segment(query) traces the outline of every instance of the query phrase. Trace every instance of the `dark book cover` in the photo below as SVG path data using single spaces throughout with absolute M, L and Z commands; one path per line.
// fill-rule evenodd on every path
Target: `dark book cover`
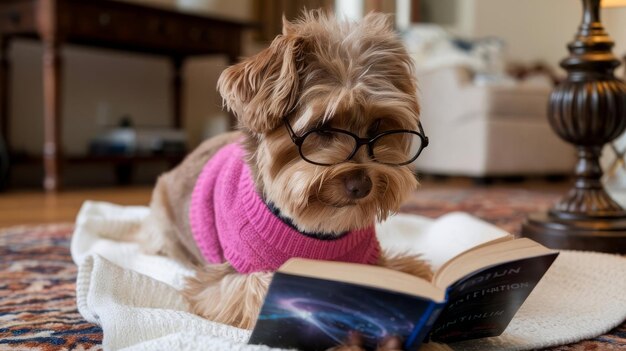
M 518 310 L 556 258 L 558 253 L 548 255 L 524 259 L 485 268 L 466 276 L 449 287 L 447 291 L 447 304 L 435 323 L 430 334 L 432 340 L 445 343 L 500 335 L 506 328 Z
M 506 328 L 515 314 L 557 257 L 557 252 L 546 255 L 518 260 L 482 268 L 461 278 L 446 289 L 446 303 L 437 303 L 428 299 L 384 289 L 343 282 L 299 276 L 279 272 L 275 274 L 249 342 L 274 347 L 299 349 L 305 351 L 322 351 L 346 341 L 349 332 L 354 331 L 362 335 L 365 350 L 374 350 L 378 342 L 387 336 L 398 336 L 404 340 L 404 350 L 414 351 L 426 340 L 448 343 L 459 341 L 500 335 Z
M 272 347 L 293 348 L 305 351 L 322 351 L 346 341 L 349 331 L 356 331 L 362 335 L 365 349 L 374 350 L 378 341 L 387 336 L 393 335 L 402 337 L 405 341 L 405 350 L 416 350 L 432 326 L 437 314 L 443 307 L 427 299 L 387 290 L 341 282 L 299 276 L 282 273 L 276 273 L 273 279 L 256 325 L 249 341 L 250 344 L 264 344 Z

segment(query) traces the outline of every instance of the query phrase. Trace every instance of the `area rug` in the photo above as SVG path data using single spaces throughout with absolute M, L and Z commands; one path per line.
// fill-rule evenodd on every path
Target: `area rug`
M 75 289 L 76 269 L 69 256 L 69 244 L 72 227 L 67 225 L 13 228 L 0 231 L 0 350 L 100 350 L 101 331 L 98 327 L 83 320 L 76 309 L 75 300 Z M 461 190 L 424 190 L 417 192 L 405 205 L 401 211 L 433 217 L 437 217 L 449 211 L 466 211 L 514 233 L 518 232 L 519 225 L 527 213 L 548 208 L 557 198 L 559 194 L 547 192 L 484 188 Z M 548 349 L 553 351 L 578 350 L 626 350 L 626 323 L 605 335 L 579 343 Z

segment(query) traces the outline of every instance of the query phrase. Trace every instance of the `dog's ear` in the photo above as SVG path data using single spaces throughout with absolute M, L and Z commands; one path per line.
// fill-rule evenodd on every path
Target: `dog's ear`
M 362 24 L 367 28 L 373 32 L 378 33 L 393 33 L 394 31 L 393 24 L 391 19 L 391 15 L 384 13 L 371 11 L 362 18 Z
M 221 74 L 217 86 L 227 108 L 235 114 L 240 125 L 249 130 L 256 133 L 265 133 L 277 127 L 285 116 L 293 109 L 296 99 L 299 83 L 297 59 L 301 51 L 302 39 L 296 35 L 292 24 L 283 19 L 283 34 L 276 37 L 268 48 L 236 65 L 229 67 Z

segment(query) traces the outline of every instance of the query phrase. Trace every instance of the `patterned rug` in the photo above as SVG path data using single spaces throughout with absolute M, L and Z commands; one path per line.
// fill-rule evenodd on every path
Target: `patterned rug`
M 77 270 L 70 257 L 69 248 L 72 225 L 52 225 L 41 227 L 20 227 L 0 230 L 0 350 L 100 350 L 102 335 L 100 328 L 83 320 L 75 306 L 75 282 Z M 494 188 L 463 190 L 420 190 L 402 207 L 402 212 L 413 213 L 431 217 L 437 217 L 449 211 L 466 211 L 514 233 L 519 232 L 519 225 L 527 213 L 547 209 L 558 197 L 558 193 L 518 190 L 506 190 Z M 626 350 L 626 322 L 605 335 L 583 342 L 547 349 L 554 351 L 601 350 Z
M 85 321 L 77 311 L 76 304 L 75 284 L 77 269 L 70 256 L 69 247 L 72 230 L 72 225 L 54 225 L 41 227 L 21 227 L 0 231 L 0 350 L 100 350 L 102 335 L 100 328 Z

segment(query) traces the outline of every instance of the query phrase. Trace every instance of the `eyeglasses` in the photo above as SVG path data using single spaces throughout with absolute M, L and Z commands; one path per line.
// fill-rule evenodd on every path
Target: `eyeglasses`
M 362 138 L 348 131 L 340 129 L 323 127 L 310 129 L 300 136 L 296 135 L 287 118 L 283 119 L 293 143 L 298 147 L 300 156 L 306 161 L 313 164 L 323 166 L 330 166 L 349 161 L 357 152 L 361 146 L 367 145 L 368 153 L 373 161 L 388 165 L 403 166 L 415 161 L 429 142 L 429 138 L 425 136 L 421 123 L 418 124 L 419 131 L 407 130 L 391 130 L 380 133 L 370 138 Z

